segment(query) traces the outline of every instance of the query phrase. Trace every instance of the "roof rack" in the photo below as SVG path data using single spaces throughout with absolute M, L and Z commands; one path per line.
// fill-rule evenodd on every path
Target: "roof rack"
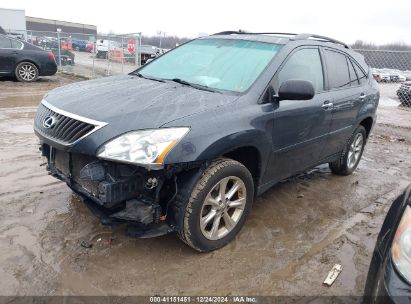
M 290 40 L 306 40 L 311 38 L 312 39 L 321 41 L 325 42 L 329 42 L 342 45 L 343 46 L 348 49 L 350 48 L 347 44 L 338 40 L 324 36 L 306 33 L 301 34 L 297 35 Z
M 249 32 L 242 30 L 238 30 L 240 31 L 225 31 L 212 34 L 212 36 L 217 35 L 226 35 L 237 34 L 241 34 L 260 35 L 278 35 L 291 36 L 295 36 L 299 34 L 292 33 L 288 33 L 272 32 Z
M 293 36 L 289 39 L 294 41 L 297 40 L 306 40 L 311 39 L 318 40 L 324 42 L 329 42 L 342 45 L 344 47 L 348 49 L 350 49 L 350 47 L 345 43 L 329 37 L 318 35 L 306 33 L 299 34 L 291 33 L 266 32 L 248 32 L 241 30 L 237 31 L 225 31 L 213 34 L 212 36 L 217 35 L 226 35 L 239 34 L 260 35 L 272 35 Z

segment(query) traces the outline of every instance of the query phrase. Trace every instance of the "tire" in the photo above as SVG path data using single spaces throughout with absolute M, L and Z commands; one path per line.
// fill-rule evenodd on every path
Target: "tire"
M 30 62 L 22 62 L 17 65 L 17 66 L 15 70 L 15 75 L 18 81 L 25 82 L 33 82 L 37 80 L 39 75 L 39 73 L 38 69 L 35 64 L 34 64 Z
M 346 176 L 351 174 L 355 171 L 362 156 L 367 139 L 366 134 L 365 128 L 360 125 L 354 131 L 352 135 L 347 142 L 338 160 L 334 162 L 329 163 L 329 167 L 334 174 Z
M 175 207 L 177 209 L 176 224 L 178 237 L 189 246 L 200 252 L 208 252 L 222 247 L 228 244 L 237 234 L 241 229 L 250 211 L 252 205 L 254 194 L 254 187 L 252 175 L 242 164 L 234 160 L 225 158 L 220 158 L 213 162 L 203 173 L 191 188 L 183 187 L 179 192 L 176 198 Z M 221 196 L 220 185 L 225 185 L 225 191 L 223 192 L 225 197 L 232 195 L 230 201 L 217 203 Z M 239 186 L 235 192 L 234 185 Z

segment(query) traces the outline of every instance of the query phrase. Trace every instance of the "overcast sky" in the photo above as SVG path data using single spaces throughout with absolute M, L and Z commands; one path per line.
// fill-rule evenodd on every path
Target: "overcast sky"
M 213 0 L 202 1 L 188 0 L 169 0 L 133 1 L 129 0 L 113 1 L 71 0 L 67 1 L 31 0 L 0 0 L 0 7 L 7 8 L 25 9 L 27 16 L 46 18 L 97 25 L 99 32 L 113 31 L 119 34 L 135 32 L 141 32 L 147 35 L 152 35 L 162 31 L 172 35 L 194 37 L 202 33 L 214 33 L 219 31 L 244 29 L 250 31 L 275 31 L 300 33 L 307 32 L 328 36 L 350 43 L 358 39 L 378 43 L 395 42 L 402 41 L 411 44 L 411 0 L 386 1 L 370 0 L 346 0 L 342 1 L 302 0 L 275 1 L 251 0 L 246 1 L 240 0 L 235 1 Z

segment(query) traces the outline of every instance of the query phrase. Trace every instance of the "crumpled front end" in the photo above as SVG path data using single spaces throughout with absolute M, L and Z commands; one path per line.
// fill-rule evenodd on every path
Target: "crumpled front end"
M 129 234 L 138 237 L 148 237 L 160 235 L 173 231 L 173 212 L 170 207 L 177 193 L 177 175 L 187 168 L 187 164 L 170 165 L 152 170 L 146 167 L 107 160 L 100 159 L 93 155 L 76 152 L 80 149 L 71 149 L 75 145 L 81 145 L 85 140 L 89 140 L 92 134 L 106 125 L 106 123 L 89 119 L 63 111 L 43 101 L 37 112 L 34 124 L 34 131 L 40 139 L 42 155 L 47 158 L 47 171 L 53 176 L 65 182 L 72 190 L 83 198 L 85 203 L 104 225 L 116 225 L 122 223 L 130 224 Z
M 171 173 L 167 177 L 164 170 L 151 171 L 137 166 L 101 160 L 91 156 L 63 151 L 44 143 L 41 147 L 42 155 L 47 158 L 47 171 L 53 176 L 63 181 L 76 193 L 82 197 L 89 208 L 105 225 L 114 225 L 122 223 L 133 224 L 133 229 L 135 236 L 147 237 L 147 232 L 152 236 L 168 233 L 173 230 L 168 215 L 170 204 L 177 190 L 177 180 Z

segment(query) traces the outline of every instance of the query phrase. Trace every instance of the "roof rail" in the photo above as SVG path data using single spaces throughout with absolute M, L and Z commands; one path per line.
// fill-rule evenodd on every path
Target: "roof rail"
M 246 34 L 246 32 L 241 30 L 237 31 L 224 31 L 212 34 L 211 36 L 218 35 L 224 35 L 239 34 Z
M 290 33 L 272 32 L 249 32 L 242 30 L 238 30 L 240 31 L 225 31 L 212 34 L 212 36 L 217 35 L 223 35 L 240 34 L 259 35 L 278 35 L 290 36 L 294 36 L 298 35 L 294 33 Z
M 348 49 L 350 49 L 350 47 L 345 43 L 329 37 L 318 35 L 306 33 L 299 34 L 291 33 L 268 32 L 247 32 L 243 30 L 238 30 L 240 31 L 225 31 L 212 34 L 212 36 L 217 35 L 225 35 L 238 34 L 259 35 L 275 35 L 290 36 L 294 36 L 289 38 L 291 39 L 289 40 L 302 40 L 313 39 L 325 42 L 329 42 L 342 45 L 344 47 Z
M 329 42 L 342 45 L 343 46 L 348 49 L 350 49 L 350 48 L 346 43 L 339 41 L 335 39 L 324 36 L 306 33 L 304 33 L 302 34 L 297 35 L 294 37 L 290 39 L 293 40 L 306 40 L 311 38 L 312 39 L 319 40 L 325 42 Z

